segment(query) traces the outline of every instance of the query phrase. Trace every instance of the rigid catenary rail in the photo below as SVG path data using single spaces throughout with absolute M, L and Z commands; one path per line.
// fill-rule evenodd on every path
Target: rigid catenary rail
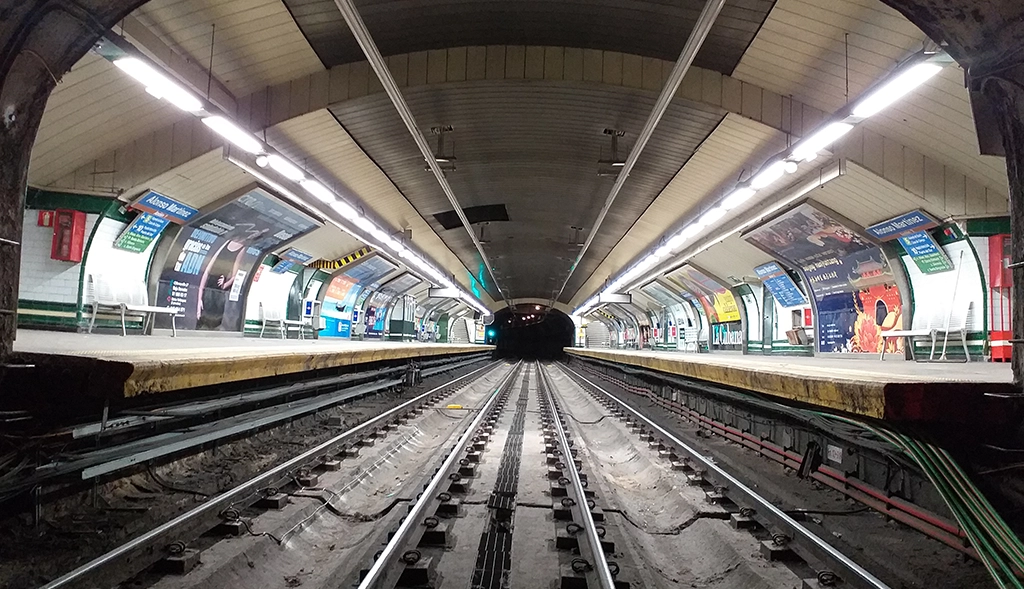
M 239 485 L 209 499 L 198 506 L 90 561 L 44 585 L 42 589 L 97 586 L 97 579 L 125 579 L 148 567 L 165 556 L 169 547 L 186 544 L 224 521 L 225 514 L 234 512 L 253 503 L 264 495 L 268 489 L 274 489 L 284 482 L 293 480 L 298 472 L 314 469 L 328 457 L 361 437 L 394 423 L 432 402 L 436 402 L 445 397 L 500 368 L 501 362 L 494 362 L 425 392 L 354 427 L 327 440 L 279 465 L 262 472 Z M 508 372 L 505 381 L 514 373 L 514 369 Z
M 604 400 L 622 416 L 627 416 L 656 432 L 687 458 L 692 463 L 698 465 L 704 477 L 710 480 L 737 504 L 754 510 L 758 518 L 762 518 L 785 533 L 791 539 L 823 563 L 850 585 L 867 589 L 889 589 L 888 585 L 768 500 L 691 446 L 641 413 L 635 410 L 626 403 L 570 367 L 562 364 L 561 369 L 587 392 L 599 400 Z

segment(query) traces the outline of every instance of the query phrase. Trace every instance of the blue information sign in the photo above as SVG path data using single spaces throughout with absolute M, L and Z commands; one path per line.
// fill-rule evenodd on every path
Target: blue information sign
M 140 213 L 112 244 L 116 248 L 139 253 L 145 251 L 152 242 L 163 230 L 169 224 L 168 220 L 146 213 Z
M 177 224 L 185 224 L 198 214 L 198 210 L 154 191 L 149 191 L 130 205 L 133 208 L 166 219 Z
M 286 272 L 297 264 L 302 265 L 312 260 L 313 256 L 309 254 L 293 248 L 290 249 L 281 254 L 280 261 L 272 268 L 272 272 L 282 274 Z
M 953 269 L 953 264 L 944 251 L 935 241 L 927 231 L 920 231 L 899 237 L 898 240 L 918 268 L 925 274 L 931 274 L 949 271 Z
M 868 234 L 882 241 L 891 240 L 906 234 L 936 227 L 938 223 L 927 214 L 919 210 L 915 210 L 871 226 L 864 229 Z
M 787 308 L 805 305 L 808 301 L 787 272 L 775 262 L 770 262 L 754 268 L 756 275 L 762 280 L 762 284 L 767 288 L 782 307 Z

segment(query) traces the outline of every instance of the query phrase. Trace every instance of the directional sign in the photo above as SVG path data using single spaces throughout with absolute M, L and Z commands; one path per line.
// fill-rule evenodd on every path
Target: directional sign
M 787 308 L 801 306 L 807 304 L 807 300 L 788 273 L 775 262 L 770 262 L 754 268 L 755 274 L 761 279 L 763 284 L 782 307 Z
M 900 243 L 922 273 L 927 274 L 935 274 L 953 270 L 954 266 L 944 251 L 926 230 L 898 237 Z

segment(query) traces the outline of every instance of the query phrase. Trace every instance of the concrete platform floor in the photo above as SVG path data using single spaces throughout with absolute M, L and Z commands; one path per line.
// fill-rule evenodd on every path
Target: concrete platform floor
M 932 421 L 989 411 L 993 399 L 1022 392 L 1012 382 L 1010 363 L 973 362 L 965 363 L 930 363 L 909 361 L 894 357 L 881 361 L 875 355 L 796 357 L 762 356 L 723 352 L 704 354 L 639 350 L 620 350 L 593 348 L 565 348 L 568 354 L 638 366 L 666 373 L 772 395 L 791 400 L 878 418 Z
M 177 338 L 160 332 L 150 336 L 132 335 L 83 334 L 19 329 L 14 347 L 17 356 L 44 369 L 56 365 L 78 379 L 94 379 L 96 386 L 89 387 L 90 394 L 119 397 L 127 397 L 271 376 L 387 360 L 428 357 L 491 350 L 493 346 L 466 344 L 340 340 L 335 338 L 295 340 L 244 338 L 239 335 L 203 335 L 180 332 Z

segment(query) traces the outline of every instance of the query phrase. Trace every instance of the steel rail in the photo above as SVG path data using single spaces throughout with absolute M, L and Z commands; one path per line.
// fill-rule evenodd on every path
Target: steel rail
M 389 69 L 358 11 L 353 0 L 334 0 L 348 26 L 420 151 L 476 248 L 492 279 L 494 285 L 500 297 L 504 298 L 490 261 L 482 245 L 438 163 Z
M 291 459 L 246 481 L 239 485 L 214 497 L 193 509 L 90 561 L 44 585 L 39 589 L 54 589 L 71 586 L 121 558 L 129 558 L 136 554 L 159 554 L 163 548 L 174 542 L 192 540 L 183 536 L 196 521 L 208 516 L 218 516 L 226 508 L 252 495 L 254 491 L 321 456 L 336 446 L 361 433 L 404 412 L 440 390 L 471 377 L 481 378 L 480 372 L 495 370 L 501 362 L 494 362 L 419 395 L 326 441 Z
M 415 527 L 422 525 L 421 518 L 426 507 L 434 500 L 442 481 L 447 480 L 449 472 L 461 457 L 459 450 L 463 448 L 488 416 L 491 408 L 503 389 L 518 372 L 523 362 L 519 361 L 493 390 L 483 405 L 478 408 L 476 417 L 464 431 L 454 445 L 452 450 L 424 488 L 417 501 L 413 504 L 397 530 L 380 553 L 369 570 L 358 585 L 358 589 L 368 589 L 382 587 L 381 583 L 389 581 L 389 572 L 393 571 L 398 552 L 406 545 Z
M 572 264 L 562 285 L 552 300 L 552 304 L 558 300 L 583 257 L 591 245 L 625 182 L 672 100 L 689 68 L 725 4 L 725 0 L 707 0 L 658 98 L 644 126 L 618 175 L 594 224 L 588 234 L 583 246 Z
M 595 521 L 587 502 L 586 491 L 576 465 L 565 429 L 557 410 L 559 406 L 554 399 L 554 386 L 545 368 L 538 363 L 541 380 L 541 386 L 552 412 L 553 421 L 562 451 L 563 461 L 574 490 L 586 542 L 591 559 L 594 564 L 589 576 L 595 576 L 599 589 L 615 589 L 614 578 L 605 555 Z
M 571 376 L 582 381 L 611 400 L 665 438 L 709 472 L 713 472 L 717 478 L 726 483 L 730 493 L 737 492 L 758 507 L 758 513 L 763 513 L 793 537 L 806 542 L 831 565 L 837 565 L 852 575 L 853 579 L 846 577 L 847 583 L 857 579 L 862 586 L 878 589 L 891 589 L 888 585 L 804 526 L 697 450 L 684 442 L 676 436 L 595 383 L 565 364 L 561 364 L 561 369 Z

